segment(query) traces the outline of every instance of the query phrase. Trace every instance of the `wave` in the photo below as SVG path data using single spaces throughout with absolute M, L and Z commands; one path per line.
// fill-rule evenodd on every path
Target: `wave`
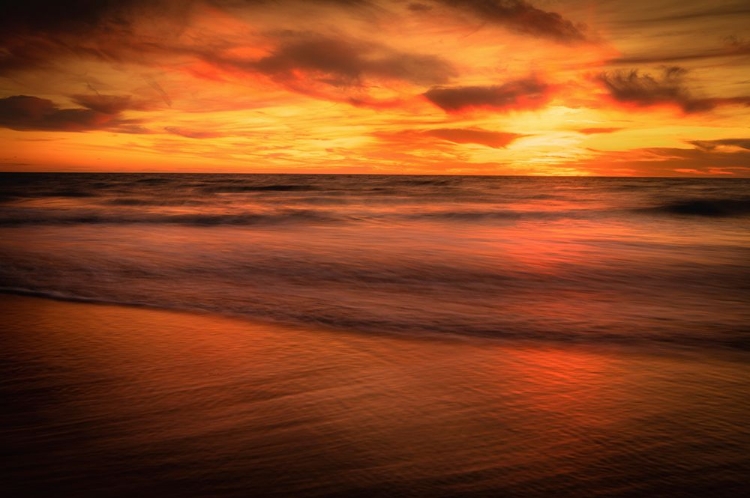
M 482 340 L 523 343 L 543 343 L 572 346 L 613 347 L 625 347 L 663 353 L 669 351 L 710 350 L 732 352 L 750 352 L 750 329 L 726 331 L 710 335 L 656 334 L 633 335 L 630 331 L 587 330 L 579 327 L 562 327 L 556 330 L 523 326 L 502 326 L 476 322 L 428 321 L 423 323 L 381 315 L 324 312 L 308 314 L 280 311 L 276 308 L 265 307 L 236 309 L 213 306 L 207 304 L 154 302 L 94 296 L 84 296 L 61 292 L 9 287 L 0 287 L 0 294 L 15 295 L 89 304 L 112 305 L 217 315 L 288 326 L 322 328 L 353 333 L 382 334 L 427 339 Z
M 285 209 L 268 213 L 244 212 L 215 214 L 202 212 L 202 208 L 210 209 L 214 204 L 191 199 L 158 199 L 121 198 L 108 201 L 100 205 L 126 209 L 122 210 L 101 208 L 53 211 L 45 209 L 7 209 L 0 213 L 0 226 L 59 225 L 116 225 L 135 224 L 148 225 L 223 226 L 243 226 L 301 224 L 334 224 L 372 222 L 389 222 L 496 223 L 530 220 L 546 221 L 596 219 L 600 220 L 631 215 L 652 215 L 706 218 L 736 218 L 750 215 L 750 200 L 696 200 L 673 202 L 657 206 L 627 210 L 619 208 L 598 209 L 538 210 L 491 209 L 422 211 L 407 203 L 401 211 L 384 212 L 370 207 L 358 209 L 342 201 L 337 203 L 335 199 L 313 199 L 309 202 L 298 202 L 300 206 L 307 204 L 313 209 Z M 170 207 L 184 208 L 190 212 L 176 214 L 153 212 L 148 210 Z M 314 209 L 314 206 L 336 206 L 342 209 Z M 143 208 L 142 212 L 126 208 Z
M 0 226 L 9 227 L 22 226 L 117 225 L 177 225 L 199 227 L 224 226 L 336 225 L 356 223 L 398 223 L 423 222 L 477 224 L 509 223 L 527 220 L 548 221 L 595 219 L 601 220 L 631 214 L 705 218 L 742 218 L 750 215 L 750 202 L 706 202 L 698 201 L 677 203 L 628 211 L 619 209 L 601 210 L 528 211 L 504 210 L 477 210 L 473 211 L 449 210 L 434 212 L 387 213 L 379 212 L 366 212 L 302 209 L 268 213 L 211 214 L 198 212 L 202 205 L 192 201 L 177 202 L 128 199 L 111 204 L 120 207 L 191 207 L 195 212 L 177 214 L 126 212 L 109 212 L 105 210 L 83 210 L 76 212 L 48 212 L 27 210 L 15 212 L 9 210 L 0 215 Z M 320 201 L 321 206 L 333 203 Z
M 291 210 L 282 212 L 267 214 L 245 213 L 241 214 L 202 214 L 198 213 L 182 214 L 140 214 L 93 212 L 73 214 L 43 214 L 25 213 L 21 216 L 12 216 L 0 217 L 0 226 L 55 225 L 88 224 L 94 225 L 103 224 L 162 224 L 196 226 L 237 226 L 270 225 L 302 223 L 329 223 L 346 221 L 347 217 L 311 210 Z
M 101 204 L 113 206 L 152 206 L 156 207 L 161 206 L 201 206 L 210 205 L 209 202 L 186 198 L 147 198 L 125 197 L 118 197 L 104 202 Z
M 534 211 L 530 210 L 495 209 L 487 210 L 452 210 L 421 212 L 404 215 L 395 215 L 401 219 L 410 220 L 472 222 L 530 219 L 537 220 L 557 220 L 571 218 L 580 218 L 590 216 L 601 216 L 609 212 L 604 210 L 561 210 L 557 211 L 543 210 Z M 616 213 L 613 209 L 610 213 Z
M 740 217 L 750 215 L 750 198 L 741 198 L 737 199 L 725 198 L 692 198 L 672 201 L 666 203 L 641 210 L 646 212 L 673 215 L 717 218 L 732 217 Z
M 321 190 L 317 187 L 312 185 L 282 184 L 274 184 L 270 185 L 208 185 L 201 188 L 202 191 L 206 193 L 235 193 L 276 191 L 280 192 L 297 191 L 314 191 Z
M 27 191 L 23 192 L 15 191 L 0 191 L 0 202 L 10 202 L 22 199 L 35 198 L 48 198 L 52 197 L 71 198 L 77 198 L 81 199 L 98 197 L 98 195 L 95 191 L 86 189 L 56 188 L 50 188 L 48 189 L 37 189 L 33 191 Z
M 189 208 L 195 212 L 179 214 L 153 213 L 129 211 L 85 210 L 58 213 L 39 210 L 7 211 L 4 216 L 0 215 L 0 226 L 59 225 L 86 224 L 91 225 L 156 224 L 196 226 L 239 226 L 297 224 L 311 223 L 328 224 L 363 222 L 430 222 L 485 223 L 522 220 L 549 220 L 578 219 L 616 214 L 616 211 L 588 210 L 534 211 L 520 211 L 509 209 L 421 211 L 403 212 L 385 212 L 361 210 L 346 210 L 347 204 L 324 199 L 301 203 L 313 206 L 343 206 L 341 210 L 321 209 L 292 209 L 270 213 L 210 214 L 200 212 L 201 207 L 211 207 L 210 203 L 203 204 L 192 200 L 168 200 L 127 198 L 110 201 L 106 205 L 126 208 L 130 207 L 139 208 L 182 207 Z

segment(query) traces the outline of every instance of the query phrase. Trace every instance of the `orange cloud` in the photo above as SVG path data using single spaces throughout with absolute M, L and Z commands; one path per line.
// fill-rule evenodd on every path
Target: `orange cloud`
M 672 64 L 678 62 L 694 61 L 698 60 L 707 59 L 746 56 L 750 54 L 750 42 L 734 36 L 729 36 L 724 39 L 724 43 L 717 47 L 703 49 L 686 51 L 680 47 L 676 47 L 681 51 L 672 53 L 661 53 L 633 56 L 622 56 L 610 59 L 606 62 L 609 64 Z M 726 11 L 727 15 L 736 13 L 731 10 Z
M 393 133 L 380 133 L 375 135 L 380 138 L 401 143 L 406 143 L 431 142 L 435 139 L 441 141 L 459 144 L 477 144 L 493 148 L 504 148 L 517 139 L 523 137 L 524 135 L 509 132 L 497 132 L 473 128 L 466 129 L 458 128 L 437 128 L 439 129 L 424 130 L 420 131 L 414 130 L 405 130 Z
M 591 160 L 580 165 L 583 168 L 600 175 L 612 174 L 634 176 L 684 176 L 688 174 L 719 176 L 729 175 L 746 177 L 750 175 L 750 150 L 742 150 L 730 152 L 724 152 L 719 149 L 709 150 L 703 148 L 687 149 L 660 147 L 633 149 L 624 151 L 600 153 Z
M 576 130 L 580 133 L 587 135 L 601 134 L 612 133 L 622 130 L 622 128 L 616 127 L 591 127 L 587 128 L 583 128 Z

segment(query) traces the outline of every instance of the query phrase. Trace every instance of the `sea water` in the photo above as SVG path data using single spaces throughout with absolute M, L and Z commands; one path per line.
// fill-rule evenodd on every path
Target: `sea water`
M 5 293 L 0 392 L 4 400 L 0 431 L 6 488 L 21 497 L 29 490 L 60 496 L 545 496 L 736 496 L 750 484 L 750 401 L 750 180 L 728 179 L 555 178 L 314 175 L 0 174 L 0 290 Z M 139 306 L 168 313 L 76 304 L 61 301 Z M 12 294 L 55 299 L 25 300 Z
M 293 324 L 310 324 L 368 332 L 466 335 L 505 339 L 637 344 L 652 348 L 748 349 L 750 337 L 750 180 L 666 179 L 261 175 L 30 174 L 2 176 L 0 220 L 0 291 L 81 300 L 214 312 Z

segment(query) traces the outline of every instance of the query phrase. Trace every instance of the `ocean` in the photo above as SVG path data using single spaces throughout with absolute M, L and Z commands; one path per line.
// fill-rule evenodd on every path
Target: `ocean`
M 5 175 L 2 179 L 0 222 L 0 291 L 59 298 L 213 312 L 293 324 L 311 324 L 369 332 L 466 335 L 505 339 L 628 344 L 653 348 L 749 349 L 750 336 L 750 181 L 666 179 L 243 175 L 28 175 Z
M 750 484 L 750 361 L 750 180 L 720 179 L 320 175 L 167 174 L 6 174 L 0 174 L 0 289 L 6 318 L 1 391 L 7 402 L 3 420 L 5 482 L 21 497 L 26 486 L 53 496 L 545 496 L 736 496 Z M 194 356 L 217 347 L 190 321 L 220 324 L 212 339 L 231 343 L 210 370 Z M 278 392 L 286 401 L 258 419 L 258 393 Z M 135 381 L 111 373 L 136 356 L 143 374 Z M 131 414 L 123 431 L 129 405 L 158 407 Z M 144 313 L 163 325 L 150 333 L 147 329 Z M 247 370 L 263 358 L 262 373 Z

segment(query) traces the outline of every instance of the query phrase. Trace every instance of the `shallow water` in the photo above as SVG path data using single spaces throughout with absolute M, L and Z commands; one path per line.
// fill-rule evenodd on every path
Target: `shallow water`
M 4 402 L 0 416 L 1 462 L 4 496 L 524 496 L 741 496 L 750 482 L 750 434 L 746 422 L 749 412 L 750 366 L 746 353 L 649 355 L 613 347 L 501 343 L 484 340 L 414 339 L 309 329 L 298 330 L 211 316 L 4 296 L 0 301 L 6 327 L 0 341 L 0 394 Z

